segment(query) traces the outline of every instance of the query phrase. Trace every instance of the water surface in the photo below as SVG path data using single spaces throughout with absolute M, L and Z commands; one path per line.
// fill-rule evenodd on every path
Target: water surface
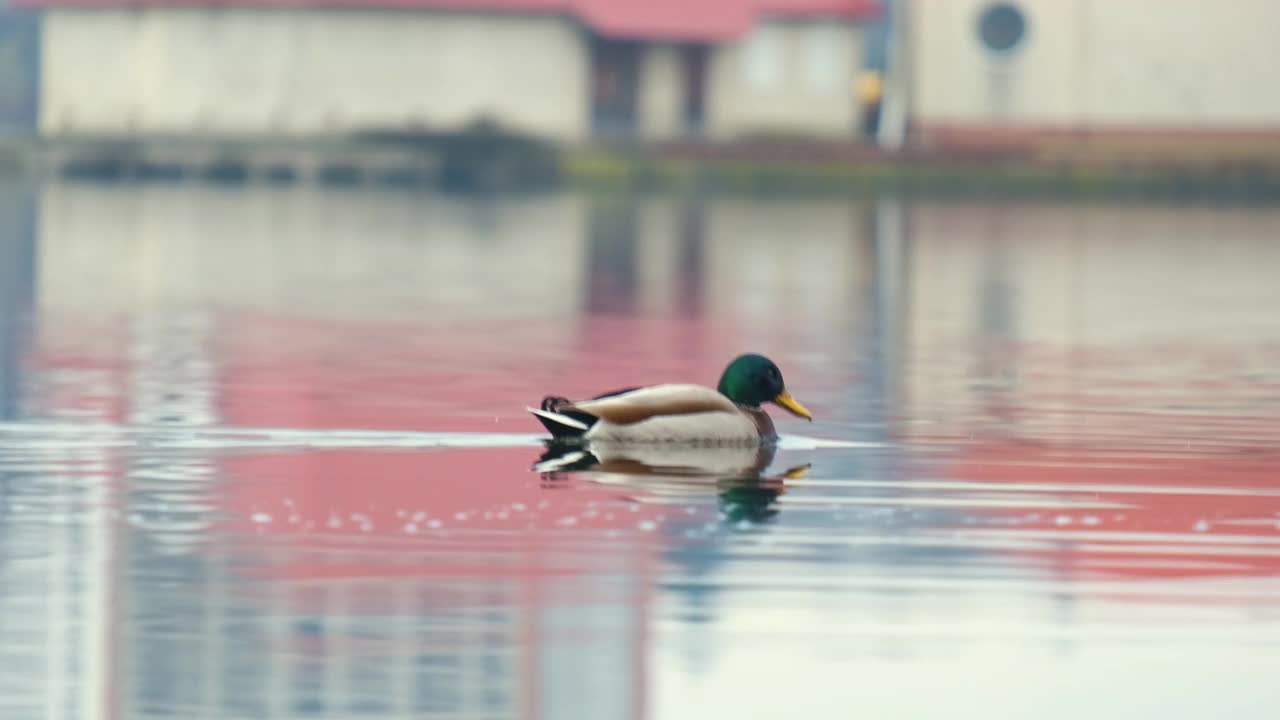
M 57 184 L 4 194 L 0 214 L 0 715 L 7 718 L 669 718 L 744 717 L 1271 718 L 1280 697 L 1280 288 L 1280 211 L 1268 208 L 700 198 L 591 198 L 573 193 L 501 199 L 353 191 Z M 549 392 L 572 396 L 667 379 L 711 383 L 734 353 L 766 352 L 818 420 L 811 425 L 774 413 L 789 441 L 766 455 L 704 452 L 540 471 L 539 425 L 522 410 Z

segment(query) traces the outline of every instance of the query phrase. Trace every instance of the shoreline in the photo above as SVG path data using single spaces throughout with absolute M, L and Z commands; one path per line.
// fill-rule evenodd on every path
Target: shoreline
M 889 154 L 869 145 L 764 139 L 728 143 L 604 144 L 562 147 L 510 135 L 479 133 L 444 134 L 372 134 L 292 139 L 240 137 L 88 137 L 49 139 L 19 136 L 0 137 L 0 175 L 129 182 L 189 181 L 282 184 L 305 182 L 344 186 L 418 187 L 482 191 L 531 191 L 569 188 L 602 191 L 702 192 L 743 194 L 812 195 L 884 193 L 1016 197 L 1280 199 L 1280 142 L 1224 143 L 1054 143 L 1020 147 L 912 148 Z

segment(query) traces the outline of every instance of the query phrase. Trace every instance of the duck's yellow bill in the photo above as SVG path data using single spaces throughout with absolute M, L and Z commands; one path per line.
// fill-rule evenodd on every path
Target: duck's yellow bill
M 800 466 L 792 467 L 785 472 L 782 477 L 785 479 L 791 480 L 803 478 L 811 467 L 811 464 L 806 464 Z
M 812 414 L 801 404 L 796 400 L 785 389 L 773 399 L 774 403 L 787 410 L 793 414 L 811 421 L 813 420 Z

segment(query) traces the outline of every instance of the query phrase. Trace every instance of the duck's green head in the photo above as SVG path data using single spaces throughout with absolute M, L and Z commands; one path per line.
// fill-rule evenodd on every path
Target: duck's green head
M 790 395 L 786 388 L 780 371 L 774 362 L 759 354 L 744 354 L 733 360 L 724 371 L 718 385 L 718 391 L 736 403 L 750 407 L 757 407 L 766 402 L 772 402 L 798 416 L 812 421 L 812 414 Z

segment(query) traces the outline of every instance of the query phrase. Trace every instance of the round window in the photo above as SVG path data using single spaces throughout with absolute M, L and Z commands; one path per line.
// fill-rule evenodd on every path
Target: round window
M 1026 34 L 1027 24 L 1023 11 L 1015 5 L 1007 2 L 997 2 L 986 7 L 980 15 L 978 23 L 978 35 L 983 46 L 995 53 L 1007 53 L 1017 48 L 1022 42 Z

